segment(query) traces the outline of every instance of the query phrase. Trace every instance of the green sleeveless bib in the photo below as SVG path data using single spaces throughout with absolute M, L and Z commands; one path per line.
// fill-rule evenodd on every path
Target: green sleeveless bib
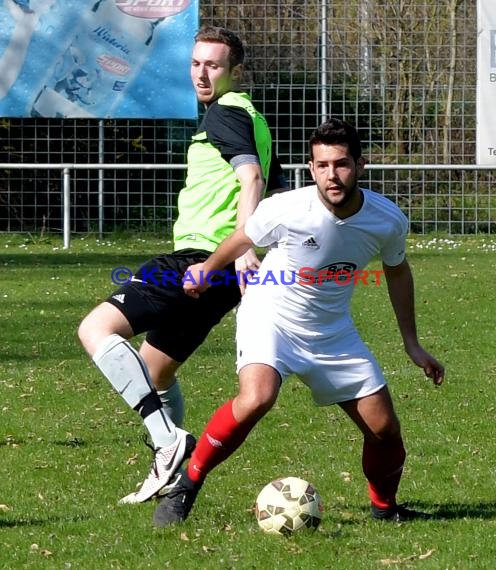
M 232 167 L 222 157 L 219 151 L 207 139 L 207 133 L 204 131 L 193 135 L 187 158 L 187 175 L 184 187 L 179 194 L 178 203 L 179 214 L 174 227 L 174 246 L 175 250 L 190 248 L 214 251 L 221 241 L 235 230 L 237 207 L 240 190 L 240 184 Z M 254 107 L 247 93 L 229 92 L 218 99 L 218 104 L 243 108 L 247 111 L 253 122 L 256 145 L 264 179 L 268 180 L 272 148 L 272 139 L 266 120 Z

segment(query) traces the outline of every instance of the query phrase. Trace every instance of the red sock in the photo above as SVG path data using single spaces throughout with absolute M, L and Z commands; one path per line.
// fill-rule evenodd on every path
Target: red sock
M 406 453 L 401 437 L 392 441 L 383 442 L 376 444 L 372 444 L 368 442 L 364 441 L 362 460 L 363 471 L 368 481 L 368 488 L 369 494 L 372 504 L 382 509 L 390 507 L 396 504 L 396 495 L 402 474 Z
M 193 481 L 202 481 L 213 468 L 226 459 L 242 444 L 255 424 L 253 423 L 245 424 L 241 424 L 234 418 L 232 410 L 232 400 L 222 405 L 212 416 L 199 439 L 195 449 L 188 464 L 187 471 L 188 477 Z

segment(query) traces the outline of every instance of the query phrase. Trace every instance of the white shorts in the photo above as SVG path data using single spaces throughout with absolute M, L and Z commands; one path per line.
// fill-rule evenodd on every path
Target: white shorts
M 269 318 L 260 323 L 260 314 L 255 311 L 244 311 L 240 308 L 237 315 L 237 369 L 238 373 L 245 365 L 259 363 L 269 365 L 278 371 L 283 381 L 294 372 L 310 389 L 316 405 L 323 406 L 353 400 L 373 394 L 387 384 L 376 360 L 353 327 L 332 338 L 325 337 L 303 338 L 288 330 L 283 330 Z

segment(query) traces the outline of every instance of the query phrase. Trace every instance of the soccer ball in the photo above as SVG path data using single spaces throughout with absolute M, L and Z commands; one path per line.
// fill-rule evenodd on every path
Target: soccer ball
M 258 523 L 262 530 L 270 534 L 287 535 L 303 529 L 309 528 L 315 530 L 320 523 L 323 510 L 322 500 L 319 494 L 312 484 L 302 479 L 295 477 L 286 477 L 272 481 L 263 488 L 256 499 L 255 512 Z

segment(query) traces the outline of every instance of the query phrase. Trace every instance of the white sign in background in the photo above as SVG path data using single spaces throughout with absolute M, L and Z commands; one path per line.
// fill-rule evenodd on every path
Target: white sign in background
M 477 68 L 477 128 L 476 143 L 477 165 L 496 165 L 496 0 L 478 0 L 478 19 Z
M 189 75 L 191 51 L 198 22 L 198 0 L 0 0 L 0 117 L 119 118 L 197 118 L 197 102 Z

